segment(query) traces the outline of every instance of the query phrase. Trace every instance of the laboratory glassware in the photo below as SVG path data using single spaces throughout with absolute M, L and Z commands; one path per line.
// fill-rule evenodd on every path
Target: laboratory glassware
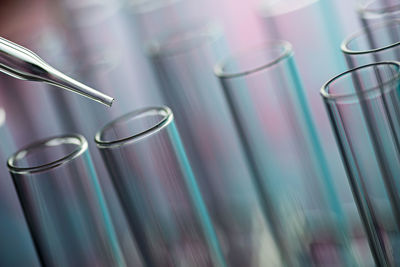
M 282 41 L 274 41 L 227 58 L 215 66 L 215 73 L 219 78 L 242 141 L 260 191 L 264 198 L 264 206 L 269 206 L 271 224 L 274 225 L 274 231 L 280 233 L 279 240 L 290 265 L 302 266 L 311 264 L 324 265 L 341 264 L 346 265 L 354 263 L 347 226 L 346 217 L 337 195 L 332 175 L 328 167 L 328 163 L 318 137 L 297 71 L 290 42 Z
M 398 266 L 400 258 L 396 252 L 399 242 L 400 210 L 399 182 L 400 172 L 399 135 L 400 126 L 399 115 L 400 106 L 398 90 L 400 83 L 400 65 L 396 62 L 379 62 L 365 65 L 349 70 L 331 79 L 322 87 L 321 92 L 337 141 L 347 173 L 349 182 L 368 236 L 368 240 L 377 266 Z
M 101 153 L 128 219 L 132 232 L 136 238 L 146 266 L 226 266 L 223 257 L 204 203 L 201 196 L 174 122 L 174 117 L 170 109 L 166 107 L 151 107 L 131 112 L 111 122 L 96 134 L 95 141 Z
M 264 29 L 266 40 L 285 40 L 291 43 L 295 51 L 298 70 L 304 84 L 304 93 L 308 102 L 312 117 L 316 125 L 323 149 L 327 151 L 326 156 L 328 160 L 328 165 L 332 173 L 335 177 L 335 183 L 343 188 L 339 191 L 340 200 L 350 206 L 353 202 L 351 194 L 347 189 L 347 182 L 345 173 L 335 141 L 333 134 L 329 129 L 329 120 L 324 110 L 323 104 L 317 92 L 322 84 L 331 77 L 332 73 L 337 73 L 345 70 L 346 66 L 345 62 L 338 48 L 350 25 L 343 23 L 347 20 L 342 11 L 340 14 L 341 20 L 337 19 L 339 16 L 338 1 L 312 0 L 260 0 L 261 5 L 258 11 L 259 17 Z M 321 68 L 321 62 L 325 63 L 324 68 Z M 307 34 L 303 33 L 306 28 Z
M 206 1 L 182 0 L 126 0 L 126 5 L 133 27 L 137 28 L 139 35 L 141 44 L 145 46 L 149 42 L 159 37 L 163 34 L 176 28 L 201 18 L 207 13 L 206 8 Z
M 351 68 L 379 61 L 396 60 L 400 60 L 400 20 L 391 20 L 369 26 L 351 35 L 342 42 L 341 49 L 347 62 L 348 67 Z
M 35 267 L 40 266 L 36 254 L 18 199 L 11 180 L 7 172 L 7 168 L 5 163 L 8 155 L 14 151 L 13 137 L 11 136 L 6 123 L 6 114 L 4 110 L 0 108 L 0 162 L 2 163 L 0 166 L 0 236 L 2 237 L 0 240 L 0 266 L 31 266 Z
M 36 142 L 18 151 L 8 159 L 8 167 L 13 181 L 40 260 L 43 266 L 126 266 L 122 256 L 101 189 L 87 149 L 88 145 L 84 137 L 79 135 L 63 135 Z
M 280 262 L 281 257 L 277 251 L 267 222 L 264 217 L 263 209 L 244 154 L 225 99 L 219 83 L 213 72 L 213 66 L 220 57 L 224 57 L 228 49 L 222 30 L 218 23 L 206 21 L 196 21 L 176 29 L 153 41 L 149 48 L 150 55 L 165 101 L 174 111 L 178 128 L 188 156 L 219 238 L 225 247 L 224 252 L 229 264 L 235 266 L 264 266 L 267 260 Z
M 162 104 L 157 94 L 156 83 L 151 71 L 150 65 L 142 50 L 139 40 L 131 38 L 134 32 L 125 22 L 123 15 L 124 10 L 119 1 L 109 0 L 60 0 L 51 2 L 54 14 L 65 19 L 60 30 L 63 39 L 61 52 L 68 53 L 72 64 L 71 72 L 84 82 L 96 88 L 102 88 L 104 92 L 115 97 L 117 103 L 111 110 L 83 98 L 64 97 L 65 107 L 70 115 L 64 118 L 75 123 L 68 123 L 75 128 L 67 131 L 79 132 L 86 136 L 94 136 L 96 132 L 106 121 L 110 121 L 114 118 L 129 111 L 134 107 Z M 104 189 L 104 194 L 108 203 L 118 237 L 126 259 L 128 263 L 135 267 L 136 256 L 131 252 L 135 250 L 134 239 L 128 234 L 128 226 L 109 176 L 94 142 L 89 142 L 93 162 L 96 167 L 100 182 Z M 64 92 L 53 92 L 53 99 L 58 101 L 53 103 L 58 104 Z M 61 56 L 54 54 L 54 66 Z
M 359 0 L 357 4 L 356 9 L 358 16 L 363 27 L 371 26 L 375 24 L 380 23 L 386 22 L 400 17 L 400 2 L 397 0 Z

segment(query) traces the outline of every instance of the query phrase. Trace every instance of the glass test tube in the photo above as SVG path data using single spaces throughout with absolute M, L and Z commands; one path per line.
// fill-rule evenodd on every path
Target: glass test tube
M 220 252 L 220 248 L 197 185 L 174 122 L 173 114 L 169 108 L 163 107 L 156 107 L 134 111 L 125 115 L 106 125 L 101 131 L 96 134 L 95 141 L 102 155 L 130 224 L 146 266 L 225 266 L 224 260 Z
M 399 234 L 400 220 L 400 201 L 399 188 L 400 166 L 400 145 L 399 141 L 400 127 L 400 101 L 398 91 L 400 83 L 400 65 L 396 62 L 382 62 L 365 65 L 352 69 L 333 78 L 324 85 L 321 91 L 337 140 L 353 193 L 368 236 L 371 249 L 377 266 L 399 266 L 400 258 L 397 252 L 400 244 Z
M 348 67 L 352 68 L 370 63 L 388 60 L 400 60 L 400 20 L 392 20 L 386 22 L 375 24 L 362 29 L 362 30 L 348 37 L 342 42 L 341 49 L 346 59 Z
M 321 0 L 259 0 L 262 4 L 259 13 L 261 22 L 264 27 L 267 40 L 285 40 L 291 43 L 296 53 L 296 60 L 299 73 L 304 85 L 304 93 L 309 104 L 309 108 L 313 119 L 317 128 L 323 149 L 327 151 L 326 155 L 329 167 L 332 173 L 335 177 L 334 183 L 340 187 L 339 193 L 341 201 L 348 205 L 354 203 L 350 192 L 347 187 L 347 182 L 345 173 L 335 141 L 334 137 L 329 128 L 329 120 L 324 111 L 324 107 L 317 92 L 322 84 L 331 77 L 332 73 L 338 73 L 346 69 L 346 65 L 338 48 L 346 31 L 352 25 L 348 25 L 345 17 L 341 12 L 339 21 L 338 3 L 342 0 L 331 1 Z M 324 67 L 321 69 L 321 62 L 324 62 Z M 307 35 L 303 30 L 307 28 Z M 341 3 L 344 5 L 349 3 Z M 346 20 L 346 24 L 342 23 Z
M 52 2 L 53 11 L 57 18 L 62 17 L 65 22 L 60 30 L 65 41 L 61 41 L 61 53 L 68 53 L 69 61 L 65 61 L 66 64 L 70 63 L 69 69 L 82 81 L 95 88 L 99 88 L 116 99 L 112 109 L 107 108 L 82 98 L 65 97 L 63 92 L 54 92 L 53 97 L 55 105 L 62 104 L 66 110 L 63 117 L 68 123 L 63 124 L 69 127 L 68 132 L 79 132 L 86 136 L 94 136 L 96 132 L 106 121 L 110 121 L 114 118 L 131 110 L 131 106 L 140 107 L 162 103 L 156 89 L 157 84 L 152 74 L 150 64 L 143 53 L 141 44 L 136 40 L 131 39 L 131 29 L 128 28 L 123 16 L 123 9 L 118 0 L 61 0 Z M 100 155 L 93 142 L 89 142 L 92 159 L 99 177 L 115 227 L 125 258 L 129 265 L 136 266 L 141 261 L 131 252 L 136 250 L 133 238 L 127 234 L 128 225 L 125 219 L 117 197 L 106 169 Z M 60 63 L 61 56 L 59 51 L 53 51 L 55 63 Z M 67 112 L 71 116 L 64 116 Z
M 219 26 L 213 23 L 189 23 L 186 28 L 179 29 L 166 35 L 154 44 L 151 51 L 151 58 L 166 103 L 174 110 L 179 131 L 193 169 L 220 240 L 223 245 L 223 250 L 229 264 L 233 266 L 265 266 L 266 262 L 278 264 L 280 257 L 263 214 L 262 206 L 258 198 L 256 188 L 251 178 L 251 174 L 228 108 L 218 81 L 213 72 L 213 66 L 219 57 L 223 57 L 228 50 L 222 31 Z
M 320 265 L 343 265 L 354 264 L 346 223 L 344 212 L 337 197 L 328 164 L 318 139 L 294 61 L 291 45 L 284 41 L 276 41 L 229 58 L 216 66 L 215 71 L 221 83 L 253 170 L 254 176 L 264 197 L 264 206 L 269 205 L 270 219 L 276 231 L 280 233 L 278 239 L 291 266 Z
M 43 266 L 125 266 L 107 209 L 97 177 L 92 165 L 86 140 L 81 135 L 65 135 L 36 142 L 20 150 L 8 159 L 8 166 L 34 242 L 40 260 Z
M 400 17 L 400 4 L 398 0 L 359 0 L 358 5 L 356 9 L 361 23 L 364 27 L 371 26 L 375 24 L 389 21 Z
M 141 44 L 144 45 L 166 32 L 191 22 L 197 18 L 203 16 L 207 13 L 205 10 L 205 1 L 185 0 L 126 0 L 126 7 L 130 12 L 129 17 L 133 24 L 133 26 L 138 28 Z
M 36 257 L 36 253 L 31 239 L 29 233 L 16 193 L 11 180 L 7 172 L 7 168 L 5 163 L 8 155 L 14 150 L 14 144 L 6 123 L 6 112 L 0 107 L 0 194 L 0 266 L 30 266 L 34 267 L 39 266 L 39 262 Z

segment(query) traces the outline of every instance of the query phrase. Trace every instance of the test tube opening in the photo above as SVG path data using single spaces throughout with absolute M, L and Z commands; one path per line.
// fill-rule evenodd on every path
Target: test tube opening
M 166 127 L 173 119 L 173 112 L 167 107 L 151 107 L 133 111 L 114 120 L 106 125 L 96 134 L 95 139 L 96 144 L 100 147 L 121 146 L 130 142 L 134 142 L 151 135 Z
M 183 54 L 202 46 L 203 45 L 216 40 L 222 35 L 222 30 L 220 26 L 216 23 L 211 21 L 204 21 L 200 20 L 180 28 L 174 31 L 168 33 L 153 41 L 149 43 L 148 47 L 148 51 L 150 56 L 159 56 L 157 57 L 166 56 L 164 57 L 172 56 L 176 56 L 180 54 Z
M 391 33 L 400 31 L 400 20 L 394 20 L 386 22 L 375 24 L 371 26 L 365 27 L 361 30 L 351 35 L 342 42 L 341 47 L 342 52 L 349 55 L 366 54 L 384 51 L 384 50 L 388 50 L 399 45 L 400 43 L 400 36 L 397 34 L 391 34 Z
M 87 142 L 83 136 L 79 135 L 62 135 L 64 136 L 52 137 L 36 142 L 21 149 L 11 156 L 8 161 L 7 164 L 10 171 L 16 173 L 32 173 L 39 172 L 55 168 L 61 165 L 69 162 L 80 155 L 87 150 Z
M 328 101 L 334 101 L 339 102 L 344 101 L 348 102 L 357 101 L 361 101 L 364 99 L 379 96 L 385 92 L 396 89 L 398 86 L 398 80 L 400 76 L 400 64 L 394 61 L 390 61 L 386 62 L 379 62 L 366 65 L 351 69 L 336 76 L 327 82 L 321 89 L 320 94 Z M 363 80 L 358 77 L 363 77 Z
M 273 66 L 280 61 L 285 59 L 292 55 L 292 47 L 290 43 L 285 41 L 277 41 L 273 42 L 265 43 L 264 45 L 256 47 L 247 51 L 238 52 L 235 56 L 230 57 L 223 60 L 217 64 L 214 69 L 216 75 L 220 78 L 232 78 L 247 75 Z

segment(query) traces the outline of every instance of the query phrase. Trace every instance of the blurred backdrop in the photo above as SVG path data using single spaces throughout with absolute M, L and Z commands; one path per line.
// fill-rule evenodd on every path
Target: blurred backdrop
M 356 0 L 109 0 L 2 0 L 0 11 L 0 36 L 29 48 L 59 70 L 94 88 L 115 97 L 116 101 L 111 109 L 75 95 L 44 84 L 18 80 L 0 73 L 1 130 L 0 135 L 0 266 L 40 266 L 13 185 L 6 168 L 6 158 L 18 149 L 36 140 L 65 133 L 80 133 L 87 138 L 95 167 L 102 186 L 124 256 L 129 266 L 141 266 L 140 243 L 131 233 L 109 175 L 93 140 L 96 132 L 105 124 L 118 116 L 139 108 L 158 105 L 169 105 L 175 114 L 178 128 L 224 254 L 229 266 L 279 266 L 286 255 L 277 256 L 282 249 L 292 249 L 296 245 L 284 246 L 293 235 L 309 246 L 307 253 L 313 260 L 302 261 L 319 266 L 366 266 L 373 263 L 341 160 L 319 92 L 322 84 L 347 68 L 340 50 L 342 40 L 361 26 L 356 11 Z M 348 225 L 349 244 L 351 252 L 347 264 L 341 265 L 341 248 L 337 249 L 329 234 L 324 237 L 305 234 L 302 217 L 312 216 L 305 210 L 311 206 L 297 208 L 290 195 L 287 206 L 282 204 L 287 198 L 271 197 L 279 200 L 285 210 L 281 215 L 272 214 L 260 196 L 248 160 L 249 155 L 243 152 L 242 139 L 217 79 L 213 73 L 213 65 L 237 51 L 244 51 L 272 40 L 285 40 L 291 43 L 299 77 L 302 81 L 301 88 L 314 125 L 317 138 L 327 162 L 327 170 L 331 184 L 335 199 Z M 202 45 L 203 40 L 194 40 L 191 46 L 174 45 L 175 40 L 169 40 L 171 33 L 176 34 L 177 42 L 198 23 L 211 22 L 217 25 L 223 36 L 222 44 L 201 47 L 192 54 L 185 54 L 185 48 Z M 268 95 L 261 95 L 260 104 L 277 128 L 283 125 L 278 108 L 266 109 Z M 281 218 L 275 222 L 278 226 L 284 217 L 294 221 L 284 225 L 295 233 L 273 234 L 280 231 L 269 216 Z M 272 180 L 262 180 L 263 187 L 279 186 L 272 181 L 287 178 L 285 174 L 276 175 Z M 315 184 L 306 192 L 313 194 L 321 189 Z M 271 141 L 281 133 L 268 131 Z M 279 150 L 279 144 L 273 150 L 263 152 L 270 155 Z

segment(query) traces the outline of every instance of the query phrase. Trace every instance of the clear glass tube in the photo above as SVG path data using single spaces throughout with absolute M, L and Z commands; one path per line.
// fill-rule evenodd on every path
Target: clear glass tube
M 225 266 L 225 262 L 208 215 L 178 133 L 171 110 L 166 107 L 156 107 L 139 110 L 129 113 L 108 124 L 96 134 L 95 140 L 109 171 L 132 230 L 142 254 L 146 266 Z
M 125 266 L 101 190 L 87 149 L 88 145 L 84 137 L 77 135 L 67 135 L 47 139 L 32 144 L 20 150 L 10 157 L 8 161 L 8 167 L 11 175 L 40 260 L 43 266 Z
M 375 24 L 389 21 L 395 19 L 400 18 L 400 4 L 398 0 L 359 0 L 358 2 L 357 11 L 361 24 L 365 27 L 374 25 Z
M 275 41 L 231 57 L 216 66 L 215 71 L 222 85 L 237 127 L 240 134 L 259 189 L 264 197 L 264 206 L 268 205 L 269 219 L 274 228 L 280 247 L 287 259 L 289 265 L 301 266 L 318 265 L 343 265 L 354 264 L 346 222 L 345 214 L 337 196 L 331 174 L 315 129 L 296 68 L 290 43 L 283 41 Z
M 6 164 L 6 157 L 14 151 L 14 143 L 6 123 L 6 114 L 4 110 L 0 108 L 0 178 L 0 237 L 0 266 L 30 266 L 34 267 L 39 266 L 39 262 L 36 257 L 36 253 L 31 239 L 29 233 L 12 181 L 8 176 Z
M 148 61 L 142 50 L 142 46 L 138 39 L 132 39 L 134 32 L 127 24 L 123 15 L 124 10 L 120 1 L 108 0 L 61 0 L 48 3 L 53 7 L 52 14 L 65 19 L 62 29 L 57 31 L 55 36 L 49 38 L 61 38 L 58 49 L 55 42 L 44 41 L 40 47 L 48 47 L 47 55 L 53 58 L 45 60 L 61 69 L 70 69 L 74 77 L 95 88 L 102 88 L 106 93 L 116 98 L 115 103 L 111 109 L 104 108 L 82 98 L 68 96 L 63 92 L 52 92 L 52 100 L 57 109 L 64 108 L 59 117 L 63 119 L 64 132 L 78 132 L 87 137 L 94 136 L 96 132 L 103 124 L 131 110 L 133 106 L 138 108 L 144 106 L 162 104 L 158 95 L 157 84 Z M 94 142 L 89 142 L 92 159 L 100 180 L 126 261 L 133 266 L 141 261 L 134 255 L 135 247 L 133 238 L 128 234 L 128 225 L 109 176 Z M 69 66 L 57 66 L 60 62 Z M 67 53 L 67 58 L 63 57 Z M 60 60 L 64 58 L 64 63 Z
M 275 262 L 280 262 L 280 257 L 277 253 L 268 225 L 263 215 L 262 207 L 258 198 L 256 188 L 251 178 L 251 174 L 228 108 L 218 81 L 213 72 L 213 67 L 218 58 L 224 57 L 228 49 L 222 31 L 217 24 L 210 22 L 196 22 L 169 33 L 152 44 L 151 57 L 165 101 L 174 111 L 177 123 L 186 151 L 217 232 L 218 237 L 225 247 L 224 252 L 229 264 L 236 266 L 264 266 L 268 263 Z M 269 250 L 268 257 L 264 251 Z
M 134 27 L 136 27 L 139 33 L 141 45 L 143 45 L 159 37 L 164 33 L 191 22 L 205 15 L 209 10 L 206 11 L 206 5 L 205 1 L 185 0 L 126 0 L 126 7 L 130 12 L 129 16 Z
M 291 43 L 294 48 L 296 55 L 296 60 L 299 73 L 304 85 L 304 93 L 309 104 L 309 108 L 321 139 L 323 148 L 327 153 L 328 164 L 338 184 L 341 184 L 343 189 L 347 187 L 347 182 L 345 173 L 335 141 L 334 137 L 329 128 L 329 119 L 325 113 L 323 104 L 319 96 L 316 92 L 325 81 L 331 77 L 332 73 L 338 73 L 346 70 L 346 64 L 338 48 L 343 39 L 346 34 L 347 28 L 351 28 L 351 22 L 347 21 L 345 13 L 338 10 L 340 0 L 333 1 L 319 0 L 259 0 L 263 3 L 259 11 L 260 18 L 265 34 L 266 40 L 285 40 Z M 344 190 L 340 190 L 342 201 L 351 202 L 351 192 Z M 299 29 L 307 29 L 307 39 L 304 33 Z M 321 62 L 325 62 L 324 68 L 321 68 Z M 312 45 L 310 45 L 310 38 L 312 38 Z M 347 3 L 342 3 L 342 5 L 350 5 Z M 340 16 L 340 20 L 336 19 Z
M 400 210 L 399 180 L 400 174 L 400 145 L 399 141 L 400 131 L 400 101 L 398 90 L 400 83 L 400 65 L 396 62 L 381 62 L 361 66 L 343 73 L 333 78 L 324 85 L 321 91 L 339 146 L 348 176 L 349 182 L 367 233 L 375 261 L 378 266 L 397 266 L 400 262 L 399 256 L 396 252 L 399 244 Z
M 375 62 L 389 60 L 400 60 L 400 20 L 393 20 L 372 25 L 362 29 L 362 30 L 348 37 L 342 42 L 341 49 L 346 59 L 348 67 L 351 68 Z

